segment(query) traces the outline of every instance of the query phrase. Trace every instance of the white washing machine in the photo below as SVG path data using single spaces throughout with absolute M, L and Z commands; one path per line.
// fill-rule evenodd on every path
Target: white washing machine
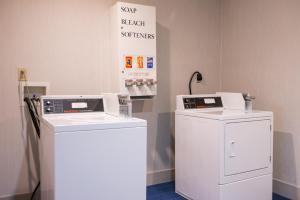
M 106 114 L 103 105 L 103 100 L 102 96 L 44 96 L 42 99 L 42 112 L 40 155 L 41 169 L 41 196 L 42 200 L 140 200 L 146 200 L 146 139 L 147 125 L 145 120 L 134 118 L 117 117 Z
M 272 160 L 273 138 L 273 113 L 265 111 L 244 111 L 245 104 L 242 94 L 220 93 L 221 94 L 203 95 L 195 95 L 177 96 L 177 109 L 175 113 L 175 166 L 176 192 L 188 199 L 196 200 L 272 200 Z

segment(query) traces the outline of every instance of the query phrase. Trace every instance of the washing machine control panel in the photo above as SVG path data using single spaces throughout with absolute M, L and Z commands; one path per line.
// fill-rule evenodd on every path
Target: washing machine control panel
M 43 113 L 46 114 L 50 114 L 69 113 L 73 113 L 94 112 L 102 112 L 104 111 L 103 100 L 102 98 L 82 98 L 78 99 L 44 99 L 42 100 L 43 106 Z
M 183 99 L 184 109 L 195 109 L 208 108 L 212 108 L 223 107 L 222 101 L 220 96 L 215 96 L 209 97 L 210 96 L 206 97 L 184 97 Z

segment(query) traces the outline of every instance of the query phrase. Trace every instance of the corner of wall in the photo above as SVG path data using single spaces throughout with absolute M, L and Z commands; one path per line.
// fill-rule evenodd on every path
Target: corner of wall
M 289 199 L 297 200 L 300 199 L 300 190 L 299 186 L 288 183 L 279 179 L 273 178 L 273 192 Z
M 219 0 L 219 32 L 219 87 L 219 91 L 222 91 L 223 89 L 223 56 L 223 19 L 224 21 L 223 16 L 224 0 Z

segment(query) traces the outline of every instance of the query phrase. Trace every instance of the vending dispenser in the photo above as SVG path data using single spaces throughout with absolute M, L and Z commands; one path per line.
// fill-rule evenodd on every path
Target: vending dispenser
M 157 92 L 157 74 L 156 39 L 156 16 L 155 7 L 128 3 L 118 2 L 111 8 L 111 31 L 112 53 L 112 63 L 109 82 L 110 92 L 116 92 L 129 95 L 131 99 L 146 99 L 153 98 Z

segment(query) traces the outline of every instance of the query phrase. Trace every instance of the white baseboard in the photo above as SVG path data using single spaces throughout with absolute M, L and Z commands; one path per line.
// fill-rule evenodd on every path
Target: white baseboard
M 273 192 L 282 196 L 288 198 L 292 200 L 300 200 L 300 186 L 289 183 L 279 179 L 273 178 Z
M 15 195 L 10 195 L 12 196 L 8 195 L 4 196 L 0 196 L 0 200 L 26 200 L 30 199 L 31 195 L 32 194 L 17 194 Z
M 165 169 L 167 170 L 163 170 L 148 172 L 147 175 L 147 185 L 153 185 L 167 182 L 174 181 L 175 179 L 175 169 Z

